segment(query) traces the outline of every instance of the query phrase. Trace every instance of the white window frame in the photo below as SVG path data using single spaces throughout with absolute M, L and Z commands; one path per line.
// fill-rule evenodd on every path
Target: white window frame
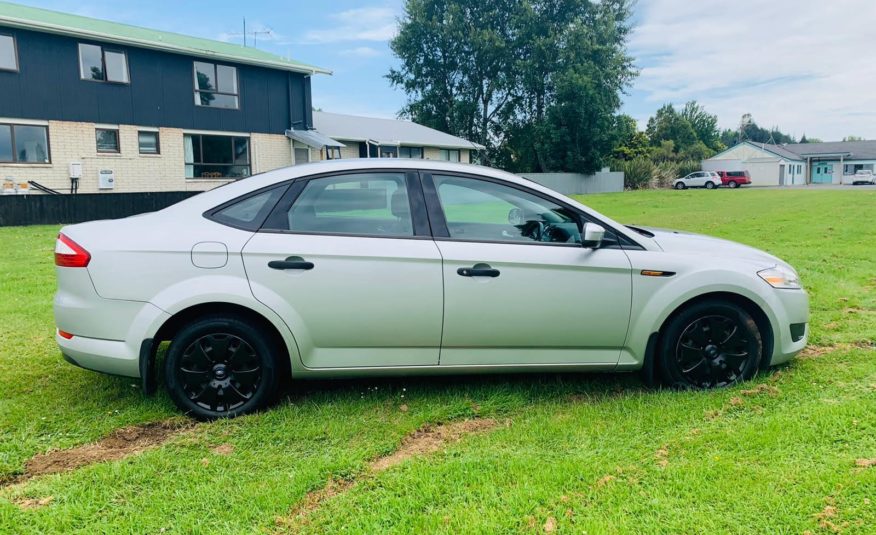
M 80 75 L 80 79 L 84 81 L 126 85 L 130 85 L 130 71 L 127 53 L 122 49 L 108 48 L 99 44 L 79 42 L 77 46 Z M 82 46 L 93 46 L 99 48 L 101 53 L 101 66 L 104 79 L 96 79 L 84 72 L 84 68 L 82 56 Z M 125 80 L 110 80 L 107 68 L 106 56 L 107 52 L 122 55 L 124 59 L 125 75 Z
M 12 55 L 14 64 L 14 68 L 0 67 L 0 72 L 20 72 L 20 64 L 18 54 L 17 40 L 15 35 L 7 33 L 0 33 L 0 37 L 7 37 L 11 39 L 12 43 Z

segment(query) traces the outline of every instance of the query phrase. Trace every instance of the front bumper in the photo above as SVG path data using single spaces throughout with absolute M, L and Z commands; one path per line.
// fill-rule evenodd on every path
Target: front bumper
M 773 353 L 768 365 L 775 365 L 787 362 L 803 350 L 807 344 L 810 332 L 809 319 L 809 302 L 807 293 L 802 290 L 780 290 L 776 289 L 775 294 L 777 302 L 773 309 L 775 317 L 771 318 L 774 338 Z M 803 331 L 801 338 L 800 333 L 801 327 Z

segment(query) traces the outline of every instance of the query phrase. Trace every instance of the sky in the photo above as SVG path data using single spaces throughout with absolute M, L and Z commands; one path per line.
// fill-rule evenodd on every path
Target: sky
M 759 126 L 776 126 L 790 134 L 837 141 L 850 134 L 876 140 L 876 0 L 696 0 L 639 0 L 635 13 L 635 29 L 628 45 L 640 73 L 624 96 L 623 112 L 633 115 L 642 129 L 658 107 L 666 103 L 680 105 L 694 99 L 718 116 L 720 128 L 736 128 L 743 113 L 750 113 Z M 116 0 L 17 0 L 28 5 L 242 44 L 243 18 L 247 20 L 248 44 L 286 57 L 331 69 L 334 75 L 313 77 L 313 105 L 326 111 L 393 118 L 405 103 L 405 93 L 391 87 L 385 75 L 397 62 L 388 45 L 402 11 L 403 0 L 382 0 L 317 2 L 300 0 L 251 0 L 247 2 L 214 0 L 209 3 L 162 0 L 120 2 Z

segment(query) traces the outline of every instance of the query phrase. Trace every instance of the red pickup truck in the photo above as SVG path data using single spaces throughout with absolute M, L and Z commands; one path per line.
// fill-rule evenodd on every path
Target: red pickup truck
M 717 171 L 722 181 L 722 185 L 733 188 L 737 188 L 743 185 L 751 184 L 750 173 L 746 170 L 744 171 Z

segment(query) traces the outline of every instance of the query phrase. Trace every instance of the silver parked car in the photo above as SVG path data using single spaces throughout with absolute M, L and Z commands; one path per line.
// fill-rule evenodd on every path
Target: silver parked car
M 56 339 L 67 361 L 92 370 L 141 378 L 147 391 L 155 386 L 156 348 L 161 341 L 171 341 L 163 363 L 166 388 L 181 410 L 200 418 L 238 415 L 263 407 L 277 390 L 280 377 L 302 378 L 526 371 L 643 371 L 670 384 L 696 388 L 721 387 L 752 377 L 759 369 L 789 360 L 807 344 L 808 301 L 795 271 L 782 260 L 748 246 L 695 234 L 625 226 L 557 192 L 504 172 L 481 167 L 420 160 L 375 159 L 327 162 L 275 170 L 205 192 L 158 212 L 120 220 L 92 222 L 63 227 L 57 241 Z
M 692 187 L 702 187 L 708 189 L 716 189 L 722 185 L 722 181 L 720 176 L 717 172 L 711 171 L 698 171 L 689 174 L 682 178 L 676 179 L 673 183 L 673 189 L 686 189 Z

